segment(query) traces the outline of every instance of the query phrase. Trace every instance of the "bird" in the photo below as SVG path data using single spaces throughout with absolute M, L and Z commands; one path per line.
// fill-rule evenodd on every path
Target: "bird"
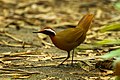
M 82 17 L 78 23 L 76 27 L 72 28 L 69 28 L 62 31 L 56 33 L 55 30 L 54 30 L 50 27 L 46 27 L 43 29 L 39 31 L 33 32 L 34 33 L 42 33 L 48 35 L 49 35 L 50 38 L 54 45 L 58 48 L 62 50 L 67 51 L 68 54 L 67 55 L 66 59 L 62 61 L 59 65 L 61 65 L 67 60 L 70 58 L 70 53 L 73 49 L 72 58 L 71 65 L 73 65 L 74 49 L 82 43 L 83 43 L 86 37 L 86 34 L 91 25 L 92 21 L 93 21 L 94 15 L 89 13 L 88 13 Z

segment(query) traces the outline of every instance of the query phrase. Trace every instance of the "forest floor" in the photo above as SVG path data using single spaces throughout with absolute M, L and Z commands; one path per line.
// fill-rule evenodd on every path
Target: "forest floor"
M 110 51 L 115 49 L 120 48 L 120 46 L 115 44 L 111 45 L 94 46 L 94 43 L 98 41 L 102 41 L 104 39 L 119 39 L 120 37 L 120 31 L 100 33 L 100 29 L 105 25 L 106 25 L 120 21 L 120 11 L 116 8 L 115 4 L 119 1 L 115 0 L 0 0 L 0 55 L 0 80 L 15 80 L 19 79 L 24 80 L 110 80 L 114 80 L 113 71 L 109 65 L 103 64 L 100 66 L 100 60 L 95 58 L 102 55 Z M 71 58 L 65 62 L 65 64 L 58 67 L 57 65 L 61 63 L 65 58 L 67 56 L 67 52 L 66 52 L 55 47 L 48 36 L 41 34 L 35 34 L 32 32 L 42 29 L 47 26 L 51 27 L 57 32 L 58 32 L 65 29 L 75 27 L 81 18 L 88 13 L 95 14 L 95 17 L 91 27 L 88 33 L 87 32 L 87 37 L 85 41 L 79 46 L 75 49 L 74 66 L 70 66 L 71 60 Z M 107 65 L 110 70 L 106 69 L 105 69 Z

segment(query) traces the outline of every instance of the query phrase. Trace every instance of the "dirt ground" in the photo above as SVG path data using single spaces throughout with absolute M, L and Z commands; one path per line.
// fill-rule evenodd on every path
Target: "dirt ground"
M 120 13 L 114 6 L 115 3 L 120 2 L 116 0 L 0 0 L 0 12 L 1 10 L 0 17 L 0 80 L 110 80 L 108 79 L 113 80 L 115 76 L 112 76 L 113 71 L 111 70 L 99 70 L 101 69 L 95 67 L 96 63 L 100 61 L 94 58 L 94 57 L 102 55 L 110 51 L 111 49 L 118 48 L 119 46 L 118 44 L 116 48 L 115 45 L 99 46 L 94 46 L 94 42 L 104 40 L 102 39 L 115 38 L 113 39 L 119 38 L 120 35 L 118 31 L 114 32 L 100 33 L 99 31 L 103 25 L 109 24 L 115 22 L 119 22 L 120 18 L 116 19 L 119 15 Z M 90 13 L 95 14 L 95 17 L 91 27 L 88 33 L 87 32 L 87 37 L 84 43 L 79 46 L 75 49 L 74 66 L 71 66 L 71 57 L 67 62 L 66 60 L 65 64 L 58 67 L 57 65 L 64 60 L 67 55 L 67 52 L 61 50 L 55 47 L 48 36 L 41 34 L 34 34 L 33 32 L 41 29 L 47 26 L 51 27 L 57 32 L 68 28 L 75 27 L 83 15 L 88 14 L 86 13 Z

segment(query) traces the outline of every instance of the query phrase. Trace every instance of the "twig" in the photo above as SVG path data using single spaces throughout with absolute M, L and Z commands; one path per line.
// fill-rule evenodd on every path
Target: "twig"
M 22 47 L 23 49 L 23 45 L 25 49 L 26 47 L 29 48 L 32 46 L 30 45 L 26 44 L 28 45 L 16 44 L 11 44 L 3 40 L 1 41 L 5 44 L 2 45 L 6 45 L 12 47 Z
M 19 39 L 12 35 L 8 33 L 5 33 L 5 35 L 19 42 L 23 42 L 23 40 Z
M 16 71 L 28 74 L 39 74 L 41 72 L 35 71 L 37 72 L 32 72 L 20 69 L 16 69 L 6 68 L 0 68 L 0 70 L 8 71 Z M 12 72 L 12 73 L 13 73 L 14 72 Z

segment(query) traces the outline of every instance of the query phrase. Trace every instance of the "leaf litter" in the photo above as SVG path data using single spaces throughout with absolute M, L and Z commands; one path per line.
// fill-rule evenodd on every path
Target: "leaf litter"
M 12 0 L 1 0 L 0 3 L 5 5 L 1 5 L 0 22 L 0 54 L 0 72 L 1 70 L 0 76 L 9 76 L 10 78 L 29 79 L 31 80 L 39 78 L 40 79 L 47 80 L 51 79 L 56 80 L 56 79 L 60 80 L 64 80 L 68 79 L 73 80 L 78 80 L 76 79 L 85 80 L 96 80 L 94 79 L 104 80 L 113 79 L 114 77 L 110 75 L 105 74 L 109 74 L 109 70 L 108 73 L 104 74 L 97 68 L 95 68 L 95 64 L 100 61 L 99 56 L 100 56 L 108 52 L 112 49 L 112 50 L 120 48 L 119 43 L 119 31 L 110 32 L 106 32 L 112 30 L 119 29 L 119 27 L 116 28 L 112 26 L 119 26 L 119 24 L 114 24 L 117 22 L 119 23 L 119 11 L 118 11 L 112 7 L 116 7 L 116 5 L 113 5 L 114 1 L 115 0 L 103 0 L 99 1 L 93 0 L 94 1 L 85 0 L 81 0 L 82 3 L 79 2 L 79 0 L 75 1 L 71 0 L 72 1 L 62 0 L 59 1 L 55 0 L 29 0 L 25 1 L 21 0 L 20 1 Z M 56 67 L 66 56 L 65 52 L 57 49 L 51 42 L 49 38 L 45 35 L 38 34 L 38 35 L 32 33 L 32 32 L 43 28 L 47 26 L 51 27 L 58 31 L 62 30 L 69 27 L 75 27 L 80 19 L 84 14 L 89 12 L 95 14 L 95 18 L 89 32 L 88 32 L 86 41 L 80 46 L 77 47 L 76 52 L 74 59 L 74 67 L 69 66 L 71 59 L 71 57 L 64 65 L 57 68 Z M 105 26 L 109 24 L 111 25 L 107 27 L 112 27 L 113 28 L 108 29 L 103 28 L 100 26 Z M 101 33 L 101 30 L 106 31 L 103 33 Z M 59 10 L 58 8 L 59 5 Z

